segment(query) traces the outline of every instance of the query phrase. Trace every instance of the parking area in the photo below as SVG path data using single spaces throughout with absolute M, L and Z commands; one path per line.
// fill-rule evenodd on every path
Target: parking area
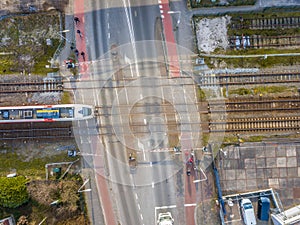
M 258 214 L 259 208 L 258 210 L 259 204 L 258 203 L 260 196 L 264 196 L 270 200 L 270 212 L 278 210 L 278 204 L 276 200 L 274 195 L 275 195 L 272 189 L 268 189 L 266 190 L 262 190 L 255 192 L 241 193 L 232 195 L 228 195 L 223 197 L 225 204 L 226 215 L 224 217 L 224 223 L 226 224 L 235 225 L 239 225 L 244 224 L 243 222 L 243 218 L 241 208 L 241 200 L 244 199 L 249 199 L 251 202 L 253 206 L 254 212 L 256 219 L 257 225 L 271 225 L 271 217 L 268 212 L 269 217 L 268 221 L 265 221 L 258 219 Z

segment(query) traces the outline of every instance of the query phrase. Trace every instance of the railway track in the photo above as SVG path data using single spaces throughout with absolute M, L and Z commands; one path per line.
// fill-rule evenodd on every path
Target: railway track
M 233 48 L 255 48 L 274 47 L 288 47 L 295 46 L 295 47 L 300 45 L 300 36 L 296 35 L 290 36 L 266 36 L 256 35 L 253 35 L 244 37 L 238 36 L 234 36 L 229 38 L 230 47 Z
M 284 17 L 268 18 L 248 19 L 241 18 L 237 19 L 233 19 L 231 25 L 231 29 L 237 29 L 235 30 L 242 29 L 251 29 L 255 30 L 266 29 L 279 29 L 283 28 L 287 29 L 298 28 L 300 24 L 300 17 L 296 16 L 294 17 Z
M 223 106 L 224 102 L 213 101 L 209 102 L 209 112 L 212 113 L 251 113 L 261 111 L 268 111 L 266 112 L 275 111 L 296 111 L 300 110 L 300 100 L 299 96 L 294 98 L 282 99 L 259 99 L 253 100 L 255 99 L 235 100 L 227 100 L 225 103 L 225 107 Z M 222 106 L 221 108 L 218 106 Z
M 224 121 L 219 121 L 209 122 L 209 130 L 211 133 L 224 132 L 230 133 L 243 132 L 250 132 L 254 133 L 267 132 L 276 132 L 293 131 L 300 132 L 300 116 L 286 116 L 284 117 L 276 117 L 268 118 L 270 117 L 250 118 L 245 118 L 231 119 Z
M 282 99 L 239 99 L 241 100 L 233 99 L 221 101 L 200 102 L 195 104 L 191 103 L 177 103 L 176 105 L 181 108 L 184 106 L 196 106 L 192 109 L 197 109 L 199 113 L 249 113 L 261 111 L 288 111 L 286 112 L 296 111 L 300 110 L 300 100 L 299 96 L 294 98 Z M 126 105 L 110 106 L 95 107 L 97 111 L 97 116 L 112 116 L 112 109 L 114 106 L 114 110 L 127 111 L 130 117 L 146 115 L 157 114 L 162 114 L 166 116 L 176 114 L 176 108 L 172 105 L 164 103 L 159 104 L 157 103 L 149 103 L 145 104 L 136 104 L 133 106 Z
M 288 83 L 299 83 L 300 81 L 300 74 L 299 72 L 295 72 L 289 73 L 285 72 L 285 73 L 262 73 L 228 74 L 202 74 L 201 73 L 199 77 L 197 77 L 198 81 L 201 86 L 212 86 L 216 85 L 225 86 L 250 85 L 260 84 L 274 84 L 279 83 L 277 84 Z
M 0 83 L 0 93 L 18 93 L 43 92 L 59 92 L 63 91 L 63 82 L 61 81 L 26 81 L 22 82 L 4 82 Z
M 15 130 L 1 129 L 0 132 L 0 140 L 14 140 L 19 139 L 23 140 L 32 139 L 39 139 L 37 140 L 44 139 L 48 140 L 51 139 L 64 139 L 73 138 L 73 134 L 71 129 L 69 128 L 36 128 L 32 129 L 13 129 Z

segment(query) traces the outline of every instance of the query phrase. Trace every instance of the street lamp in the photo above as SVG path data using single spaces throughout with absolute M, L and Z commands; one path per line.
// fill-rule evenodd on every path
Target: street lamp
M 88 178 L 78 190 L 78 193 L 84 192 L 88 192 L 92 190 L 93 189 L 87 189 L 81 190 L 89 181 L 89 180 Z
M 70 31 L 71 30 L 63 30 L 56 33 L 61 37 L 61 38 L 65 40 L 69 43 L 71 44 L 71 41 L 70 41 L 62 35 L 62 33 L 66 33 Z
M 176 23 L 175 30 L 177 29 L 180 23 L 181 15 L 181 11 L 169 11 L 166 13 L 171 14 L 179 14 L 179 16 Z

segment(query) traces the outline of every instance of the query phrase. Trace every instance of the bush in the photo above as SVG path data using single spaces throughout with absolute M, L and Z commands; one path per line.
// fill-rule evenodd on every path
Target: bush
M 6 207 L 9 208 L 16 208 L 27 202 L 29 200 L 29 196 L 27 192 L 26 182 L 27 182 L 26 178 L 22 176 L 18 176 L 18 177 L 9 178 L 5 177 L 0 177 L 0 206 Z

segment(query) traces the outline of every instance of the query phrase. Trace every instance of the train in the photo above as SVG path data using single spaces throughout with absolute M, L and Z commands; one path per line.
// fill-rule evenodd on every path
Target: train
M 43 122 L 66 121 L 70 121 L 90 119 L 94 117 L 94 110 L 92 106 L 80 104 L 62 104 L 58 105 L 47 105 L 25 106 L 20 106 L 0 107 L 0 123 L 10 123 L 31 122 Z

